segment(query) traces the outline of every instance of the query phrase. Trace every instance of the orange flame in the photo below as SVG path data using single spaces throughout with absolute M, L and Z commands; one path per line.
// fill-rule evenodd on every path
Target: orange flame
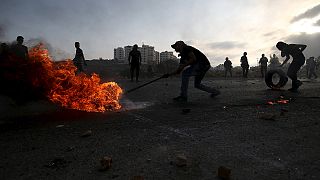
M 282 100 L 272 101 L 268 101 L 267 104 L 269 105 L 282 104 L 288 104 L 289 102 L 289 100 L 281 99 Z
M 62 62 L 53 62 L 49 55 L 48 50 L 41 44 L 40 44 L 30 49 L 29 54 L 29 60 L 31 64 L 29 76 L 33 86 L 43 88 L 46 93 L 46 96 L 53 102 L 61 105 L 66 108 L 75 109 L 90 112 L 103 112 L 109 110 L 117 110 L 121 108 L 119 101 L 120 96 L 122 93 L 122 89 L 114 82 L 101 83 L 99 75 L 95 74 L 88 76 L 82 73 L 76 76 L 76 68 L 71 60 L 67 60 Z

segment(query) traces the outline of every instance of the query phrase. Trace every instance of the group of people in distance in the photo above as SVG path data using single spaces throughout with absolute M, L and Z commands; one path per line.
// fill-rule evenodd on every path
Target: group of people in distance
M 172 100 L 179 101 L 187 101 L 187 92 L 189 80 L 191 76 L 195 77 L 194 83 L 194 87 L 207 92 L 211 94 L 211 97 L 214 97 L 220 94 L 220 91 L 214 88 L 203 85 L 201 82 L 206 73 L 211 67 L 209 62 L 206 56 L 201 52 L 197 49 L 191 46 L 186 45 L 183 41 L 177 41 L 176 43 L 170 46 L 177 52 L 181 54 L 178 55 L 181 57 L 179 66 L 176 71 L 168 74 L 164 75 L 164 77 L 168 77 L 172 75 L 179 74 L 182 72 L 181 87 L 181 91 L 180 95 Z M 288 91 L 296 92 L 303 83 L 297 79 L 297 74 L 300 69 L 305 62 L 305 58 L 302 52 L 304 51 L 307 46 L 300 44 L 288 44 L 280 41 L 276 45 L 277 49 L 281 51 L 281 56 L 286 58 L 280 66 L 281 68 L 290 58 L 291 55 L 293 59 L 289 67 L 287 73 L 288 77 L 292 80 L 292 86 Z M 247 77 L 249 68 L 249 65 L 246 52 L 245 51 L 240 60 L 243 73 L 243 77 Z M 261 64 L 261 73 L 265 76 L 267 69 L 267 64 L 268 60 L 263 53 L 259 63 Z M 228 68 L 226 68 L 225 76 L 228 71 L 232 77 L 231 67 L 232 69 L 232 63 L 227 56 L 224 66 Z M 184 68 L 188 66 L 188 68 Z
M 188 97 L 188 90 L 189 80 L 191 76 L 195 76 L 194 83 L 194 87 L 210 94 L 211 98 L 220 94 L 220 91 L 212 87 L 207 86 L 201 83 L 206 73 L 211 67 L 209 60 L 202 52 L 195 48 L 186 44 L 182 41 L 176 41 L 171 47 L 180 55 L 180 61 L 179 65 L 175 71 L 161 76 L 164 78 L 182 73 L 181 82 L 180 95 L 172 100 L 179 101 L 187 101 Z M 290 58 L 291 55 L 293 59 L 289 67 L 287 73 L 288 77 L 292 80 L 292 88 L 288 89 L 291 91 L 296 92 L 303 83 L 297 79 L 297 73 L 305 62 L 305 58 L 303 52 L 307 46 L 300 44 L 287 44 L 283 42 L 279 42 L 275 45 L 280 51 L 282 57 L 286 57 L 282 64 L 278 67 L 282 67 Z M 138 46 L 135 44 L 129 55 L 128 59 L 130 67 L 131 81 L 133 81 L 134 71 L 136 72 L 136 80 L 138 83 L 138 80 L 141 62 L 141 54 L 138 50 Z M 76 53 L 73 61 L 79 72 L 83 72 L 84 70 L 83 66 L 87 65 L 84 57 L 83 52 L 80 48 L 80 42 L 75 42 Z M 28 51 L 27 47 L 23 45 L 23 36 L 17 36 L 17 43 L 12 46 L 18 56 L 28 60 Z M 241 58 L 242 75 L 246 78 L 248 75 L 249 65 L 246 51 Z M 308 77 L 314 76 L 317 77 L 315 73 L 315 62 L 313 57 L 307 60 L 308 72 Z M 259 62 L 261 66 L 261 72 L 262 76 L 265 76 L 267 71 L 267 64 L 268 60 L 263 53 Z M 232 77 L 232 63 L 227 56 L 224 64 L 225 70 L 225 77 L 229 72 Z M 2 49 L 6 48 L 4 44 L 1 44 Z

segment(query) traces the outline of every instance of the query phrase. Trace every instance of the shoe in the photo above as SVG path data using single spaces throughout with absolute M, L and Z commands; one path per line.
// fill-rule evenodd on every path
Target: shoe
M 212 93 L 211 93 L 210 97 L 213 98 L 219 95 L 220 93 L 220 91 L 218 90 L 216 90 Z
M 301 81 L 297 80 L 296 84 L 297 88 L 303 84 Z
M 288 91 L 294 92 L 298 92 L 298 88 L 292 88 L 288 89 Z
M 180 102 L 187 102 L 187 97 L 179 96 L 172 99 L 175 101 Z

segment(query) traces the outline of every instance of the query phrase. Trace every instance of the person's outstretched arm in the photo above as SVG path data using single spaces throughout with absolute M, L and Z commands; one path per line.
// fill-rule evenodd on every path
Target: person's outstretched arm
M 281 67 L 285 64 L 286 64 L 289 59 L 290 59 L 290 55 L 286 53 L 283 51 L 281 51 L 281 55 L 282 57 L 286 56 L 286 58 L 280 66 Z
M 183 69 L 187 66 L 191 65 L 192 64 L 196 61 L 196 58 L 193 52 L 190 52 L 188 55 L 188 59 L 186 63 L 184 64 L 180 64 L 176 71 L 175 71 L 169 74 L 171 75 L 180 74 Z

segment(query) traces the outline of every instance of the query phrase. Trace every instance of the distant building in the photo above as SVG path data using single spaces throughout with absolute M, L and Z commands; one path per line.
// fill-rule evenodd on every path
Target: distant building
M 172 53 L 174 52 L 170 52 L 166 51 L 165 52 L 161 52 L 160 55 L 160 62 L 165 61 L 171 59 L 177 59 L 177 57 Z
M 129 53 L 132 51 L 133 47 L 134 46 L 128 46 L 130 45 L 124 47 L 124 49 L 125 57 L 124 55 L 125 62 L 128 62 Z
M 116 48 L 114 50 L 114 57 L 115 61 L 117 61 L 119 63 L 124 63 L 125 61 L 125 53 L 124 48 L 120 47 Z
M 155 51 L 153 46 L 145 45 L 141 45 L 143 46 L 139 49 L 141 53 L 142 64 L 157 64 L 155 56 Z
M 154 55 L 155 57 L 154 58 L 156 62 L 156 64 L 159 64 L 160 62 L 160 53 L 157 51 L 156 50 Z

